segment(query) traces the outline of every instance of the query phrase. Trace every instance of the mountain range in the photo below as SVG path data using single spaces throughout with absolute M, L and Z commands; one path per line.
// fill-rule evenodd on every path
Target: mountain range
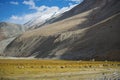
M 24 32 L 11 41 L 4 49 L 3 53 L 1 53 L 2 56 L 21 57 L 29 57 L 33 56 L 36 58 L 60 59 L 73 60 L 88 60 L 92 59 L 101 60 L 120 60 L 120 36 L 119 38 L 120 30 L 120 26 L 119 28 L 120 22 L 120 0 L 84 0 L 82 3 L 76 6 L 70 10 L 59 15 L 51 18 L 45 21 L 42 22 L 44 23 L 39 23 L 32 25 L 33 29 L 27 30 L 29 31 Z M 36 26 L 33 25 L 38 25 Z

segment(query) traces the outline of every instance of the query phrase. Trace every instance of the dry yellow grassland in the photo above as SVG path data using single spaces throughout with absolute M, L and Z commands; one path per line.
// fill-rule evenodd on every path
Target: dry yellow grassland
M 114 79 L 114 74 L 116 74 L 115 79 L 120 79 L 120 75 L 119 77 L 120 71 L 120 62 L 116 62 L 102 61 L 74 61 L 56 60 L 41 60 L 33 59 L 29 60 L 21 59 L 0 59 L 0 80 L 69 80 L 84 80 L 95 79 L 99 78 L 101 80 L 105 78 L 109 78 Z

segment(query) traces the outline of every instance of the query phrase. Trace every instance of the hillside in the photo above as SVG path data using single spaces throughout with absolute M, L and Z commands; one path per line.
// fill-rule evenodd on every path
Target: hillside
M 112 16 L 112 15 L 117 13 L 120 12 L 119 5 L 120 5 L 120 1 L 118 0 L 91 0 L 93 1 L 89 0 L 84 0 L 82 3 L 76 6 L 70 10 L 64 13 L 57 16 L 52 17 L 49 19 L 41 23 L 41 22 L 34 24 L 36 26 L 32 26 L 33 29 L 40 28 L 38 27 L 43 27 L 44 25 L 48 25 L 53 23 L 56 22 L 63 20 L 76 15 L 79 14 L 81 14 L 81 17 L 79 18 L 85 18 L 86 16 L 87 20 L 83 23 L 82 22 L 83 26 L 87 26 L 92 25 L 109 17 Z M 83 14 L 82 13 L 88 12 L 86 11 L 91 11 L 87 13 L 89 13 L 89 15 Z M 35 23 L 36 21 L 32 21 L 32 23 Z M 40 20 L 36 20 L 38 21 Z
M 56 16 L 56 13 L 52 13 L 54 14 L 48 14 L 50 15 L 44 14 L 46 15 L 39 16 L 36 18 L 34 18 L 24 24 L 25 27 L 26 25 L 26 30 L 38 28 L 38 26 L 41 26 L 49 20 Z M 44 17 L 45 17 L 45 18 L 44 19 Z
M 0 22 L 0 54 L 3 53 L 4 50 L 9 43 L 15 39 L 15 37 L 19 36 L 20 35 L 24 32 L 23 26 L 18 24 L 11 23 L 5 22 Z
M 18 37 L 7 46 L 4 52 L 3 56 L 25 57 L 34 56 L 37 58 L 44 58 L 61 59 L 65 59 L 78 60 L 82 59 L 87 60 L 95 58 L 95 59 L 102 60 L 120 60 L 120 54 L 119 56 L 120 50 L 120 36 L 119 38 L 120 31 L 119 24 L 120 26 L 119 20 L 120 22 L 120 1 L 118 0 L 85 0 L 85 1 L 71 10 L 67 12 L 62 14 L 59 18 L 52 22 L 55 22 L 37 29 L 25 32 L 24 34 Z M 69 16 L 64 17 L 66 16 L 64 15 L 68 13 Z
M 17 24 L 10 23 L 6 22 L 0 22 L 0 41 L 4 39 L 5 39 L 17 36 L 23 32 L 24 32 L 24 30 L 22 26 Z

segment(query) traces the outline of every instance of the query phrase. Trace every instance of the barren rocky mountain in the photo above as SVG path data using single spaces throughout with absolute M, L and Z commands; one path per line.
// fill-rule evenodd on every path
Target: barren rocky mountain
M 65 59 L 78 60 L 83 59 L 87 60 L 95 58 L 95 59 L 102 60 L 120 60 L 120 36 L 119 38 L 120 30 L 120 26 L 119 28 L 120 22 L 120 0 L 84 0 L 83 2 L 75 7 L 69 11 L 62 14 L 57 18 L 51 20 L 50 24 L 37 29 L 25 32 L 25 33 L 18 37 L 9 44 L 4 51 L 3 56 L 25 57 L 35 56 L 37 58 L 46 58 Z
M 113 1 L 115 0 L 91 0 L 93 1 L 89 0 L 85 0 L 79 5 L 78 5 L 69 11 L 66 12 L 57 16 L 55 16 L 50 19 L 49 19 L 46 21 L 42 23 L 36 24 L 36 26 L 32 26 L 33 28 L 37 28 L 42 27 L 42 26 L 51 24 L 55 22 L 60 21 L 67 18 L 71 17 L 75 15 L 83 13 L 90 10 L 94 10 L 88 15 L 90 16 L 86 16 L 82 15 L 80 16 L 87 17 L 89 21 L 90 20 L 91 20 L 93 21 L 88 24 L 90 25 L 94 24 L 100 21 L 113 15 L 114 14 L 118 13 L 120 10 L 119 11 L 119 6 L 120 4 L 118 0 Z M 87 26 L 88 26 L 88 25 L 86 22 Z
M 3 53 L 4 50 L 7 45 L 12 41 L 14 40 L 12 39 L 16 39 L 14 38 L 20 35 L 24 32 L 23 26 L 21 25 L 11 23 L 5 22 L 0 22 L 0 53 Z
M 5 39 L 17 36 L 23 32 L 24 32 L 24 30 L 22 26 L 17 24 L 10 23 L 6 22 L 0 22 L 0 41 L 4 39 Z
M 36 18 L 34 18 L 24 24 L 26 26 L 26 30 L 39 28 L 41 26 L 48 22 L 48 20 L 49 20 L 55 17 L 56 15 L 56 13 L 52 13 L 54 14 L 49 14 L 49 16 L 47 15 L 48 16 L 44 18 L 42 17 L 47 16 L 45 15 L 41 16 L 40 16 Z

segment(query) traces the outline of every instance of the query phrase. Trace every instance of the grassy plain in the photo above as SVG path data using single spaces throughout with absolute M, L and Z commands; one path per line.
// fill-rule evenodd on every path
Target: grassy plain
M 97 80 L 120 80 L 120 62 L 102 61 L 74 61 L 56 60 L 46 60 L 28 59 L 29 60 L 23 59 L 0 59 L 0 80 L 94 80 L 92 79 Z

